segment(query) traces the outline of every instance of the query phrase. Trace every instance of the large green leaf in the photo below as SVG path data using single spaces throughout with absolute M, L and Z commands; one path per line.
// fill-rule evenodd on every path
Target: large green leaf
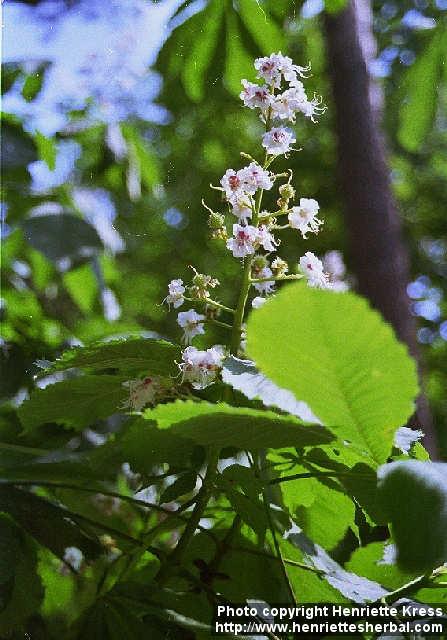
M 0 486 L 0 511 L 6 512 L 12 516 L 16 522 L 41 544 L 49 549 L 57 556 L 62 558 L 67 547 L 77 547 L 89 558 L 95 558 L 102 552 L 102 548 L 96 540 L 82 532 L 74 523 L 75 515 L 70 518 L 64 509 L 32 493 L 11 486 Z
M 42 215 L 26 219 L 22 224 L 24 235 L 32 247 L 43 253 L 50 261 L 57 262 L 63 258 L 84 258 L 88 256 L 97 255 L 104 247 L 95 229 L 80 217 L 66 213 L 58 215 Z
M 150 374 L 166 376 L 175 375 L 179 372 L 174 362 L 180 358 L 180 347 L 163 340 L 157 340 L 137 337 L 139 338 L 122 339 L 106 342 L 99 342 L 83 347 L 76 347 L 64 352 L 61 357 L 54 362 L 45 370 L 45 374 L 72 368 L 91 369 L 97 371 L 108 369 L 114 369 L 134 374 Z
M 241 91 L 241 79 L 243 78 L 252 80 L 255 74 L 253 65 L 252 56 L 248 53 L 243 44 L 241 36 L 241 28 L 243 28 L 237 15 L 232 9 L 227 9 L 226 16 L 226 53 L 224 82 L 229 91 L 238 97 Z
M 376 581 L 385 587 L 392 590 L 396 589 L 411 581 L 412 574 L 401 572 L 396 565 L 391 563 L 384 557 L 386 549 L 384 542 L 375 542 L 363 547 L 356 549 L 345 566 L 347 570 Z
M 0 633 L 2 637 L 12 638 L 13 632 L 18 630 L 23 622 L 37 610 L 43 597 L 43 590 L 41 582 L 36 570 L 37 560 L 35 550 L 31 540 L 27 538 L 16 524 L 7 516 L 0 514 Z
M 256 0 L 238 0 L 238 12 L 243 22 L 262 53 L 268 55 L 283 48 L 285 41 L 284 34 L 280 27 L 275 24 L 263 6 Z
M 447 35 L 444 28 L 434 32 L 425 50 L 407 71 L 403 81 L 403 97 L 399 104 L 400 121 L 397 136 L 400 144 L 409 151 L 414 152 L 418 151 L 432 127 L 437 109 L 439 92 L 438 86 L 447 53 Z
M 392 531 L 397 549 L 397 562 L 402 569 L 411 572 L 424 572 L 447 561 L 447 464 L 407 460 L 384 465 L 378 471 L 380 499 L 385 516 L 392 526 Z
M 390 326 L 383 321 L 377 312 L 370 309 L 366 301 L 352 293 L 341 293 L 312 289 L 298 283 L 283 288 L 269 304 L 251 314 L 247 329 L 247 350 L 261 371 L 281 387 L 291 390 L 299 400 L 305 401 L 314 413 L 342 439 L 348 440 L 370 454 L 377 462 L 384 462 L 391 451 L 395 430 L 405 422 L 414 410 L 414 399 L 418 391 L 416 369 L 404 346 L 397 341 Z
M 246 408 L 237 408 L 221 403 L 215 405 L 206 402 L 178 401 L 176 402 L 158 406 L 151 410 L 147 410 L 144 415 L 148 419 L 156 421 L 160 429 L 170 428 L 170 433 L 190 439 L 199 444 L 223 447 L 237 447 L 243 449 L 259 449 L 273 447 L 293 446 L 300 447 L 331 441 L 332 436 L 325 428 L 318 425 L 306 425 L 291 416 L 281 416 L 268 411 L 263 411 Z
M 56 423 L 79 430 L 81 430 L 99 420 L 119 411 L 128 395 L 128 391 L 123 386 L 124 379 L 114 376 L 105 375 L 100 376 L 88 375 L 62 381 L 42 389 L 35 389 L 30 398 L 19 407 L 18 414 L 26 432 L 42 424 L 51 423 Z
M 224 3 L 220 0 L 212 0 L 203 12 L 201 28 L 196 34 L 195 41 L 188 57 L 185 62 L 182 73 L 182 79 L 185 90 L 191 100 L 195 101 L 199 101 L 203 99 L 205 92 L 205 75 L 211 64 L 217 44 L 218 34 L 223 24 L 222 14 L 223 14 Z

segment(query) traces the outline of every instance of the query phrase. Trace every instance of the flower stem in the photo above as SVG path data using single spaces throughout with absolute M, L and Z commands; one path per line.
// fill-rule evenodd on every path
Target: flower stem
M 200 299 L 185 297 L 184 299 L 189 302 L 198 303 L 203 303 L 201 304 L 212 306 L 226 312 L 233 314 L 235 313 L 235 310 L 220 303 L 209 298 L 205 299 Z
M 290 274 L 290 275 L 274 277 L 275 276 L 263 278 L 250 278 L 249 282 L 252 283 L 260 283 L 274 281 L 279 281 L 298 280 L 303 278 L 304 277 L 300 274 Z

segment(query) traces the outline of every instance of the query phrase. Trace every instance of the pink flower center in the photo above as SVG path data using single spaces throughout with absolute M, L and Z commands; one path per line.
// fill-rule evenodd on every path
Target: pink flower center
M 237 175 L 233 175 L 231 176 L 230 176 L 228 181 L 231 188 L 233 189 L 237 189 L 240 185 L 240 181 Z

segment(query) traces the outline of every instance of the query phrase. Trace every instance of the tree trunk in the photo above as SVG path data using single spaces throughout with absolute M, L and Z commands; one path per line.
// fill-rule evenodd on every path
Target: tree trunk
M 368 72 L 369 63 L 375 54 L 375 40 L 372 32 L 370 0 L 350 0 L 345 10 L 334 15 L 326 14 L 324 19 L 328 56 L 329 71 L 336 110 L 336 125 L 338 141 L 338 168 L 340 182 L 345 202 L 345 214 L 354 269 L 357 277 L 359 293 L 369 298 L 372 304 L 394 328 L 399 338 L 408 345 L 410 353 L 419 361 L 414 319 L 411 314 L 406 288 L 410 279 L 408 251 L 403 241 L 400 217 L 392 194 L 384 140 L 380 131 L 381 91 Z M 429 410 L 425 399 L 422 395 L 418 402 L 417 419 L 426 435 L 425 444 L 432 454 L 436 454 L 436 441 Z

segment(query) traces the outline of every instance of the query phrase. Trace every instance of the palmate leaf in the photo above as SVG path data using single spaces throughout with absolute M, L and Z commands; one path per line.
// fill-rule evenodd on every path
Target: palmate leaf
M 224 3 L 219 0 L 211 0 L 203 12 L 201 29 L 196 35 L 195 41 L 188 57 L 187 58 L 182 71 L 182 79 L 185 90 L 189 98 L 194 101 L 198 101 L 202 100 L 205 94 L 205 75 L 211 64 L 217 43 L 218 38 L 218 34 L 223 25 L 222 14 L 223 16 Z
M 447 561 L 447 464 L 407 460 L 384 465 L 379 470 L 379 499 L 386 520 L 391 523 L 393 536 L 397 549 L 397 560 L 399 567 L 410 572 L 425 572 Z
M 62 371 L 72 368 L 90 369 L 96 371 L 114 369 L 135 375 L 142 374 L 150 374 L 164 376 L 178 375 L 178 369 L 174 361 L 180 359 L 180 347 L 164 340 L 159 340 L 137 337 L 96 343 L 82 347 L 75 347 L 63 353 L 61 357 L 45 369 L 45 375 L 58 371 Z
M 47 423 L 57 423 L 77 430 L 81 430 L 98 420 L 103 419 L 119 411 L 128 395 L 128 391 L 123 385 L 125 378 L 108 375 L 87 375 L 62 381 L 42 389 L 37 389 L 31 394 L 30 399 L 24 402 L 18 409 L 18 414 L 25 431 L 30 431 L 34 428 Z
M 418 391 L 415 363 L 408 355 L 404 346 L 397 341 L 390 326 L 381 319 L 378 313 L 370 309 L 366 301 L 352 293 L 340 293 L 311 289 L 301 284 L 285 286 L 269 304 L 251 314 L 247 329 L 247 351 L 261 371 L 281 387 L 291 390 L 297 398 L 306 402 L 323 423 L 328 425 L 340 439 L 349 441 L 371 455 L 376 462 L 384 462 L 391 450 L 395 429 L 405 423 L 414 410 L 414 399 Z
M 144 417 L 157 423 L 159 429 L 169 429 L 170 433 L 195 442 L 203 446 L 234 447 L 253 450 L 272 447 L 294 446 L 301 447 L 330 442 L 334 438 L 327 429 L 318 425 L 307 425 L 292 416 L 282 416 L 271 412 L 245 408 L 235 408 L 224 403 L 212 404 L 206 402 L 179 401 L 162 405 L 145 412 Z
M 94 227 L 78 216 L 67 213 L 57 215 L 43 215 L 29 218 L 23 221 L 22 225 L 24 236 L 32 247 L 42 253 L 51 261 L 56 263 L 61 259 L 66 257 L 80 259 L 99 254 L 103 250 L 103 245 Z
M 443 27 L 434 32 L 425 50 L 407 71 L 404 77 L 402 87 L 403 94 L 399 103 L 399 125 L 397 136 L 400 143 L 407 151 L 417 152 L 432 128 L 437 109 L 439 92 L 438 85 L 445 61 L 447 50 L 447 36 Z

